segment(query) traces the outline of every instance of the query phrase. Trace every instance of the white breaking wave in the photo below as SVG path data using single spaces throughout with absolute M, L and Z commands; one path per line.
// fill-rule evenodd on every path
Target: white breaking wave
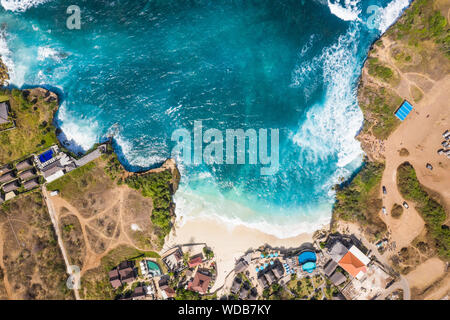
M 378 29 L 383 33 L 398 19 L 404 10 L 408 7 L 412 0 L 394 0 L 388 4 L 385 8 L 381 9 L 379 16 L 380 21 L 378 21 Z
M 94 144 L 98 142 L 99 138 L 97 132 L 99 132 L 98 123 L 89 119 L 80 119 L 72 115 L 67 109 L 65 102 L 60 107 L 58 115 L 58 119 L 60 123 L 60 127 L 69 142 L 73 144 L 67 147 L 72 151 L 77 152 L 83 152 L 89 150 Z M 77 146 L 73 145 L 74 142 Z
M 324 82 L 328 85 L 324 102 L 315 105 L 310 108 L 299 130 L 293 137 L 293 142 L 299 146 L 309 160 L 315 162 L 337 154 L 338 158 L 337 166 L 343 168 L 362 155 L 362 151 L 359 142 L 354 138 L 363 121 L 363 115 L 357 104 L 355 82 L 359 67 L 357 55 L 358 48 L 356 39 L 358 28 L 354 23 L 347 33 L 339 38 L 337 43 L 330 47 L 323 50 L 322 55 L 310 62 L 318 68 L 318 63 L 322 64 Z
M 276 214 L 272 216 L 263 216 L 258 212 L 235 202 L 227 199 L 221 195 L 209 197 L 203 194 L 200 195 L 190 190 L 186 184 L 182 184 L 174 196 L 174 200 L 176 204 L 176 215 L 177 225 L 181 226 L 188 221 L 193 219 L 204 218 L 214 219 L 225 226 L 230 230 L 238 226 L 243 226 L 254 229 L 281 239 L 293 237 L 303 233 L 310 233 L 330 223 L 330 210 L 331 206 L 327 205 L 322 208 L 317 208 L 314 215 L 303 214 L 304 220 L 301 215 L 295 216 L 297 222 L 294 222 L 292 216 L 283 216 Z
M 51 0 L 1 0 L 0 2 L 1 4 L 5 10 L 9 10 L 15 12 L 23 12 L 32 7 L 39 6 L 37 5 L 43 4 L 50 1 Z
M 15 79 L 15 67 L 14 62 L 12 58 L 11 53 L 7 44 L 5 32 L 0 32 L 0 57 L 2 61 L 6 67 L 10 78 L 9 83 L 11 83 L 11 79 Z
M 43 46 L 45 47 L 38 47 L 37 58 L 38 61 L 43 61 L 47 59 L 48 58 L 50 58 L 56 61 L 61 62 L 61 60 L 60 55 L 58 51 L 48 46 Z
M 360 0 L 328 0 L 328 5 L 330 12 L 341 19 L 345 21 L 355 21 L 360 20 L 359 14 L 360 15 L 362 10 L 358 7 Z

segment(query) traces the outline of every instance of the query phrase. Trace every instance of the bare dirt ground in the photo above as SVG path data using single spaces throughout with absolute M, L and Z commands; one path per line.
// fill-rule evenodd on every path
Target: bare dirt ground
M 82 252 L 75 252 L 75 246 L 71 245 L 67 246 L 74 249 L 68 254 L 72 260 L 77 263 L 83 262 L 81 269 L 81 276 L 88 270 L 100 266 L 101 258 L 105 256 L 110 250 L 120 245 L 128 245 L 144 251 L 153 249 L 150 242 L 143 243 L 143 246 L 139 246 L 139 237 L 145 238 L 147 236 L 154 237 L 148 227 L 151 223 L 150 219 L 151 213 L 151 199 L 145 198 L 138 192 L 125 186 L 117 186 L 114 190 L 115 196 L 108 201 L 108 203 L 103 210 L 98 208 L 96 214 L 88 217 L 84 212 L 82 213 L 65 199 L 59 196 L 52 197 L 52 201 L 60 221 L 61 229 L 71 224 L 64 223 L 66 219 L 76 220 L 80 227 L 81 231 L 74 229 L 72 237 L 76 237 L 76 241 L 80 243 L 83 248 Z M 141 206 L 137 207 L 131 207 L 127 205 L 127 201 L 141 202 Z M 84 211 L 89 211 L 88 206 Z M 137 229 L 133 230 L 132 225 Z
M 3 286 L 0 286 L 0 294 L 3 299 L 73 299 L 73 293 L 66 288 L 67 275 L 64 261 L 53 231 L 51 222 L 40 192 L 36 191 L 13 200 L 4 208 L 0 209 L 0 266 L 2 273 Z
M 438 64 L 439 59 L 432 57 L 425 62 L 423 56 L 415 56 L 411 54 L 413 62 L 409 65 L 403 65 L 393 59 L 393 55 L 400 44 L 391 42 L 387 38 L 383 38 L 383 47 L 376 50 L 376 57 L 385 65 L 389 66 L 395 73 L 398 81 L 392 84 L 380 83 L 380 87 L 388 87 L 401 97 L 409 101 L 414 105 L 414 109 L 408 116 L 386 140 L 373 142 L 374 147 L 370 150 L 372 158 L 384 160 L 386 165 L 381 184 L 385 186 L 388 194 L 384 195 L 379 191 L 388 212 L 387 216 L 380 212 L 380 216 L 387 225 L 390 232 L 391 242 L 395 244 L 395 250 L 385 252 L 386 257 L 399 253 L 404 256 L 414 271 L 409 272 L 407 277 L 411 287 L 422 290 L 443 277 L 445 281 L 441 281 L 433 291 L 433 298 L 439 298 L 447 294 L 449 282 L 443 267 L 444 262 L 436 258 L 429 259 L 428 255 L 413 246 L 424 239 L 425 227 L 423 219 L 414 207 L 414 203 L 409 203 L 409 208 L 404 210 L 400 218 L 395 219 L 389 213 L 395 204 L 402 204 L 404 200 L 397 188 L 396 174 L 398 166 L 407 161 L 412 164 L 416 171 L 420 183 L 445 207 L 446 211 L 450 213 L 450 160 L 445 156 L 437 154 L 437 150 L 441 148 L 442 134 L 445 130 L 450 129 L 450 75 L 446 72 L 439 72 Z M 426 168 L 427 162 L 433 166 L 433 171 Z M 380 82 L 372 77 L 371 81 Z M 366 71 L 365 77 L 370 77 Z

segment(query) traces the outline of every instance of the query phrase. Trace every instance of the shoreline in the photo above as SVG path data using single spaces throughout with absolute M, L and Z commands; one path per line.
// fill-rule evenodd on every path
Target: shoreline
M 170 234 L 166 239 L 163 249 L 164 251 L 181 244 L 206 243 L 213 251 L 215 255 L 218 269 L 217 278 L 214 286 L 211 290 L 212 292 L 220 288 L 221 285 L 225 283 L 226 277 L 234 268 L 236 261 L 247 252 L 269 244 L 273 248 L 292 248 L 300 246 L 303 242 L 313 242 L 313 233 L 302 233 L 294 237 L 284 239 L 280 239 L 274 236 L 252 228 L 241 225 L 229 226 L 219 222 L 215 219 L 202 217 L 193 219 L 187 221 L 180 227 L 176 222 Z

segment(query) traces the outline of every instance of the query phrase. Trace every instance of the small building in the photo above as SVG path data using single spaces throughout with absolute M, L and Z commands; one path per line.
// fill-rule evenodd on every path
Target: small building
M 338 263 L 342 258 L 348 251 L 348 250 L 340 241 L 336 241 L 330 249 L 329 252 L 330 255 L 333 260 Z
M 25 190 L 30 190 L 40 185 L 39 183 L 39 179 L 38 178 L 34 178 L 34 179 L 29 180 L 23 183 Z
M 347 280 L 345 276 L 341 272 L 337 271 L 335 272 L 334 272 L 330 278 L 330 281 L 336 286 L 338 286 L 345 282 Z
M 193 268 L 203 263 L 203 257 L 201 253 L 191 258 L 188 262 L 188 264 L 189 268 Z
M 194 277 L 193 281 L 189 282 L 188 287 L 189 290 L 195 291 L 201 294 L 203 294 L 207 293 L 209 284 L 211 280 L 211 276 L 199 271 L 198 270 Z
M 236 265 L 234 270 L 236 274 L 243 272 L 247 269 L 249 264 L 243 259 L 241 259 Z
M 276 278 L 274 274 L 270 269 L 269 271 L 267 271 L 264 275 L 266 279 L 268 284 L 271 285 L 276 281 Z
M 8 182 L 14 179 L 15 177 L 12 171 L 11 171 L 1 176 L 0 177 L 0 184 Z
M 163 261 L 166 265 L 170 271 L 175 271 L 182 267 L 183 265 L 183 254 L 180 248 L 176 248 L 176 249 L 166 256 L 162 258 Z
M 324 269 L 324 274 L 328 277 L 330 277 L 333 273 L 337 267 L 339 265 L 333 260 L 331 259 L 325 264 Z
M 366 265 L 367 266 L 371 260 L 361 252 L 356 246 L 352 246 L 350 249 L 342 258 L 338 263 L 342 268 L 355 278 L 359 280 L 362 278 L 367 271 Z
M 33 166 L 33 162 L 31 158 L 28 158 L 16 164 L 16 169 L 19 171 L 21 171 L 29 168 Z
M 121 281 L 120 280 L 119 274 L 117 269 L 115 268 L 109 272 L 109 279 L 111 286 L 115 289 L 116 289 L 122 285 Z
M 244 284 L 241 288 L 240 292 L 239 293 L 239 299 L 243 300 L 247 298 L 249 294 L 249 288 L 248 286 Z
M 250 295 L 248 297 L 249 300 L 257 300 L 258 294 L 256 288 L 252 288 L 250 291 Z
M 260 275 L 258 278 L 258 281 L 262 288 L 266 288 L 270 285 L 269 284 L 265 276 L 264 275 Z
M 23 181 L 32 177 L 36 175 L 36 172 L 34 168 L 33 168 L 26 170 L 18 174 L 22 181 Z
M 171 298 L 175 297 L 176 293 L 174 289 L 169 287 L 168 288 L 162 289 L 161 292 L 162 297 L 166 300 Z
M 17 194 L 13 191 L 6 193 L 4 199 L 4 201 L 7 201 L 13 199 L 16 195 Z
M 131 295 L 132 300 L 140 300 L 145 298 L 146 296 L 146 294 L 143 286 L 137 286 L 134 290 L 132 294 Z
M 8 117 L 8 113 L 9 109 L 8 104 L 5 102 L 1 102 L 0 105 L 0 124 L 5 124 L 9 122 L 10 122 Z
M 65 172 L 64 171 L 64 166 L 59 162 L 61 161 L 55 161 L 46 166 L 41 170 L 43 174 L 43 175 L 47 182 L 51 182 L 63 176 Z
M 10 182 L 6 184 L 2 187 L 4 192 L 7 193 L 14 191 L 20 188 L 20 185 L 16 179 L 15 181 L 11 182 Z
M 241 279 L 239 277 L 235 277 L 235 279 L 233 281 L 231 288 L 231 293 L 236 294 L 238 293 L 242 283 Z
M 274 268 L 272 270 L 273 272 L 276 277 L 276 278 L 280 279 L 284 274 L 284 270 L 282 265 L 280 264 L 279 264 Z

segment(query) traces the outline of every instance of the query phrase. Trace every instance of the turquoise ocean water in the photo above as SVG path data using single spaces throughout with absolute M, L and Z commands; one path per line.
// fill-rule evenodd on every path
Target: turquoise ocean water
M 172 154 L 172 131 L 181 128 L 192 130 L 194 120 L 201 120 L 205 129 L 246 129 L 275 128 L 280 130 L 280 170 L 273 176 L 262 176 L 258 165 L 194 165 L 179 163 L 183 178 L 176 196 L 177 215 L 186 217 L 213 216 L 228 224 L 242 223 L 281 237 L 286 237 L 313 230 L 330 219 L 334 196 L 332 186 L 353 173 L 361 164 L 363 153 L 355 137 L 364 120 L 356 99 L 356 87 L 363 63 L 371 44 L 399 15 L 408 4 L 408 0 L 227 0 L 167 0 L 150 1 L 128 0 L 70 0 L 26 1 L 0 0 L 0 22 L 3 28 L 0 38 L 0 54 L 10 70 L 11 85 L 16 87 L 43 86 L 57 90 L 63 101 L 55 121 L 62 130 L 61 140 L 76 152 L 81 152 L 114 133 L 114 144 L 121 160 L 129 170 L 138 171 L 158 165 Z M 81 30 L 69 30 L 66 26 L 66 8 L 77 4 L 81 10 Z M 369 6 L 379 6 L 375 20 Z

